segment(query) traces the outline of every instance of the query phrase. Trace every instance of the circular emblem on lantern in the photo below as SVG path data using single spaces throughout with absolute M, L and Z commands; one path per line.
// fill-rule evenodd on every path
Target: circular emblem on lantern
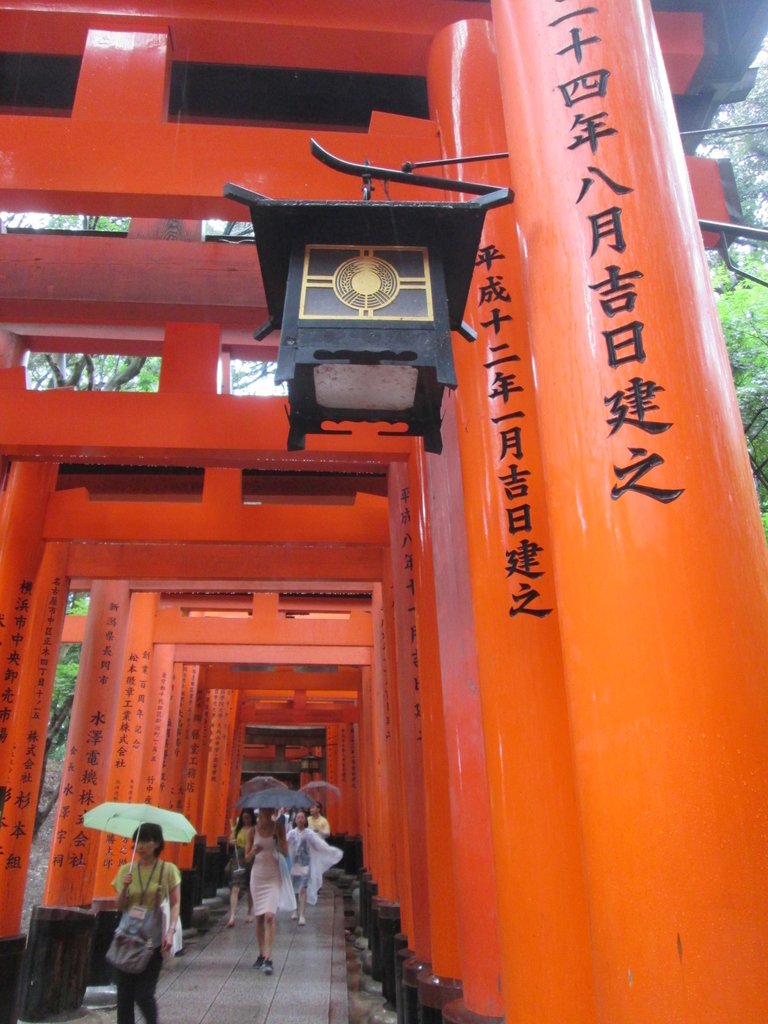
M 343 262 L 334 273 L 332 285 L 336 297 L 348 307 L 358 310 L 372 310 L 384 308 L 395 299 L 400 289 L 400 279 L 397 271 L 392 264 L 378 257 L 366 255 L 358 255 Z

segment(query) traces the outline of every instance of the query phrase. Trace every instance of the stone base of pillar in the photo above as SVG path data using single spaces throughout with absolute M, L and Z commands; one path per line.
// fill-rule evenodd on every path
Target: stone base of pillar
M 403 969 L 401 990 L 402 994 L 402 1021 L 400 1022 L 399 1006 L 398 1011 L 399 1024 L 421 1024 L 419 1012 L 419 998 L 418 991 L 419 979 L 422 974 L 431 976 L 431 963 L 423 962 L 414 957 L 403 962 Z
M 408 940 L 406 935 L 401 933 L 397 938 L 400 940 L 400 946 L 395 955 L 396 1012 L 398 1024 L 404 1024 L 404 1010 L 403 983 L 404 963 L 409 960 L 414 958 L 414 951 L 407 947 Z
M 19 1003 L 19 1015 L 22 1020 L 41 1021 L 55 1019 L 58 1015 L 72 1014 L 80 1009 L 87 985 L 94 931 L 96 927 L 96 914 L 90 911 L 67 907 L 46 907 L 34 906 L 31 917 L 29 939 L 25 956 Z
M 17 935 L 0 938 L 0 976 L 3 980 L 0 989 L 0 1024 L 16 1024 L 17 1018 L 19 987 L 26 943 L 26 934 Z
M 91 909 L 96 915 L 96 922 L 93 938 L 87 983 L 89 987 L 94 986 L 109 986 L 112 981 L 112 968 L 104 958 L 122 914 L 116 909 L 116 900 L 112 898 L 100 898 L 92 900 Z
M 379 982 L 383 982 L 382 967 L 381 924 L 380 920 L 382 904 L 387 902 L 378 896 L 374 896 L 371 901 L 369 940 L 371 951 L 371 972 L 373 979 Z
M 463 999 L 459 998 L 450 1002 L 443 1006 L 442 1011 L 442 1024 L 504 1024 L 504 1018 L 500 1017 L 491 1017 L 478 1014 L 472 1011 L 465 1006 Z
M 379 928 L 380 929 L 382 989 L 389 1010 L 396 1010 L 396 991 L 395 954 L 398 947 L 396 940 L 400 927 L 400 906 L 397 902 L 385 901 L 379 901 Z M 403 944 L 407 944 L 407 940 L 403 938 Z
M 447 1004 L 458 999 L 462 996 L 462 985 L 459 979 L 441 977 L 430 974 L 423 973 L 419 976 L 418 983 L 419 1017 L 420 1024 L 443 1024 L 442 1008 Z

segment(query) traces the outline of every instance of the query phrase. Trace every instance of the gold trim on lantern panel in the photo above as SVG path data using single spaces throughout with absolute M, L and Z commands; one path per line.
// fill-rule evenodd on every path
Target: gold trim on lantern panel
M 434 322 L 428 249 L 419 247 L 321 245 L 306 245 L 302 275 L 299 320 L 328 320 L 422 322 Z

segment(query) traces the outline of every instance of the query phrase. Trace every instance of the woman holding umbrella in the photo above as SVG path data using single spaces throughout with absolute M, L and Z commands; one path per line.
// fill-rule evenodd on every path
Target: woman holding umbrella
M 175 864 L 159 859 L 164 846 L 163 830 L 160 825 L 152 823 L 142 823 L 134 833 L 135 855 L 131 863 L 122 865 L 113 883 L 117 896 L 117 909 L 137 918 L 143 918 L 153 912 L 157 920 L 154 933 L 155 949 L 142 973 L 128 973 L 114 967 L 117 990 L 117 1024 L 135 1024 L 135 1006 L 138 1006 L 148 1024 L 157 1024 L 157 1009 L 155 991 L 162 963 L 162 952 L 170 950 L 180 910 L 180 891 L 181 875 Z M 160 902 L 167 897 L 170 905 L 170 920 L 167 930 L 163 929 L 163 915 L 159 911 Z
M 259 955 L 253 966 L 271 975 L 274 971 L 271 956 L 275 933 L 275 920 L 282 882 L 279 854 L 286 855 L 287 846 L 283 814 L 274 815 L 273 809 L 263 806 L 259 808 L 255 826 L 249 830 L 245 855 L 246 863 L 252 864 L 250 886 Z

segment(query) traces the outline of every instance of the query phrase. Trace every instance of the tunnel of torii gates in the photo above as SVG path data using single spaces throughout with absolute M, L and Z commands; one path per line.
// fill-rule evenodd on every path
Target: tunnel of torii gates
M 6 233 L 0 237 L 0 447 L 5 469 L 0 520 L 0 778 L 5 794 L 0 841 L 0 936 L 17 939 L 58 643 L 83 642 L 44 903 L 83 907 L 105 894 L 124 849 L 81 827 L 82 810 L 103 799 L 148 800 L 183 810 L 210 843 L 227 831 L 249 724 L 325 727 L 328 778 L 342 790 L 331 824 L 362 837 L 364 864 L 382 900 L 396 904 L 427 1000 L 451 993 L 444 1018 L 534 1023 L 768 1021 L 768 876 L 767 552 L 697 219 L 731 220 L 725 166 L 688 155 L 679 130 L 705 127 L 719 103 L 746 96 L 745 73 L 768 26 L 768 4 L 626 0 L 391 0 L 384 2 L 85 3 L 0 3 L 2 60 L 21 54 L 76 61 L 72 102 L 38 107 L 6 92 L 0 116 L 0 208 L 132 217 L 127 238 Z M 478 340 L 453 339 L 458 387 L 443 400 L 443 454 L 425 454 L 421 440 L 355 425 L 347 434 L 308 436 L 305 451 L 286 451 L 285 399 L 229 394 L 229 360 L 274 356 L 276 337 L 252 341 L 267 312 L 254 247 L 202 243 L 201 221 L 242 219 L 242 208 L 221 195 L 227 181 L 275 198 L 358 200 L 360 185 L 310 157 L 310 135 L 346 159 L 397 168 L 404 162 L 508 152 L 512 157 L 457 165 L 450 174 L 514 188 L 515 204 L 488 213 L 465 315 Z M 311 124 L 168 113 L 169 82 L 178 66 L 220 65 L 341 71 L 358 75 L 418 76 L 428 105 L 422 115 L 374 108 L 363 126 L 307 108 Z M 162 356 L 158 393 L 27 391 L 24 361 L 34 351 Z M 393 183 L 372 200 L 435 199 L 434 191 Z M 64 619 L 68 591 L 90 591 L 86 621 Z M 172 850 L 183 867 L 190 846 Z

